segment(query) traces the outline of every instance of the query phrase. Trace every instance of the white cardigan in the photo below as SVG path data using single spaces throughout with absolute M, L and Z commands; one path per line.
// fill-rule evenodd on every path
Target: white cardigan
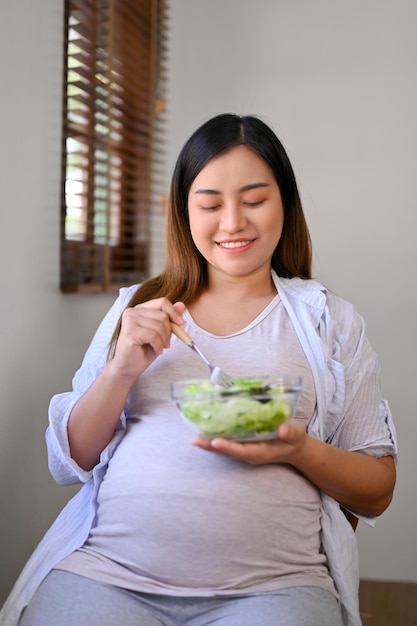
M 361 450 L 373 456 L 396 455 L 396 434 L 388 404 L 380 397 L 378 360 L 364 333 L 364 322 L 352 305 L 328 292 L 323 286 L 313 280 L 281 279 L 272 271 L 273 279 L 311 367 L 316 391 L 317 407 L 309 426 L 309 434 L 339 447 Z M 86 542 L 96 512 L 97 493 L 111 457 L 126 430 L 126 418 L 122 412 L 114 437 L 102 453 L 99 464 L 88 472 L 79 467 L 70 456 L 67 435 L 67 422 L 72 409 L 83 391 L 77 380 L 87 372 L 91 382 L 104 364 L 108 342 L 119 317 L 137 286 L 121 289 L 119 296 L 99 327 L 73 382 L 74 391 L 54 396 L 50 404 L 47 438 L 50 471 L 58 483 L 65 485 L 79 482 L 84 483 L 79 492 L 71 499 L 44 536 L 25 566 L 0 613 L 0 626 L 17 626 L 21 613 L 46 575 L 63 558 Z M 361 624 L 358 601 L 359 570 L 356 538 L 337 502 L 322 492 L 322 541 L 328 558 L 331 574 L 340 595 L 345 626 L 357 626 Z M 378 398 L 379 408 L 378 417 L 370 423 L 361 421 L 353 425 L 354 417 L 348 410 L 358 392 L 368 399 L 364 389 L 370 389 L 369 403 Z M 357 430 L 357 446 L 351 447 L 344 445 L 344 424 L 349 422 L 349 432 Z M 372 525 L 373 519 L 365 519 Z

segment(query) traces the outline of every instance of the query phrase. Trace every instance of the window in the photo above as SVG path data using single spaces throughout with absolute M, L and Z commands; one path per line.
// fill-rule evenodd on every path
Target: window
M 160 210 L 164 162 L 165 90 L 167 55 L 167 0 L 65 0 L 65 61 L 63 121 L 63 157 L 61 231 L 61 290 L 66 291 L 105 291 L 117 289 L 122 285 L 138 282 L 149 276 L 151 225 L 152 210 Z

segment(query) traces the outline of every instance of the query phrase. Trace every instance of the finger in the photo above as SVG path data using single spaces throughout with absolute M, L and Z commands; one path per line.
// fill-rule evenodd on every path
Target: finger
M 196 436 L 198 437 L 193 438 L 191 442 L 192 444 L 205 450 L 208 451 L 216 453 L 216 452 L 220 454 L 222 452 L 219 452 L 212 447 L 210 441 L 200 436 Z
M 291 435 L 291 429 L 289 428 L 287 423 L 283 423 L 285 424 L 280 425 L 278 429 L 278 437 L 283 441 L 287 442 L 289 439 Z
M 148 301 L 137 306 L 138 308 L 141 307 L 148 310 L 160 311 L 167 315 L 170 321 L 177 323 L 183 323 L 182 314 L 185 309 L 185 305 L 181 303 L 172 304 L 168 299 L 163 297 Z
M 304 426 L 295 422 L 290 420 L 281 425 L 278 429 L 278 436 L 280 440 L 284 442 L 289 444 L 296 443 L 303 434 L 305 430 Z
M 240 452 L 233 449 L 233 443 L 225 439 L 217 438 L 212 440 L 208 440 L 201 436 L 196 436 L 192 441 L 193 445 L 195 445 L 203 449 L 225 455 L 230 456 L 235 456 L 233 455 Z M 243 444 L 235 444 L 240 446 Z
M 182 316 L 186 308 L 186 305 L 182 302 L 175 302 L 173 306 L 179 316 L 180 316 L 182 322 Z
M 242 443 L 219 438 L 215 438 L 210 443 L 210 449 L 218 453 L 233 459 L 243 461 L 252 464 L 257 464 L 267 462 L 269 462 L 272 451 L 270 445 L 259 442 L 260 443 Z
M 149 345 L 158 354 L 162 353 L 163 349 L 169 345 L 170 329 L 166 315 L 158 311 L 153 311 L 141 309 L 139 310 L 135 308 L 131 309 L 126 309 L 123 314 L 120 340 L 125 341 L 129 344 L 139 346 Z

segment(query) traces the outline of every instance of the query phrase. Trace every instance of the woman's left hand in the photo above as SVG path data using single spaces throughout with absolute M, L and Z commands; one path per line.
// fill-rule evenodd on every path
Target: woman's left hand
M 279 427 L 276 439 L 254 443 L 240 443 L 217 438 L 210 442 L 201 437 L 196 437 L 193 441 L 194 445 L 206 450 L 256 466 L 266 464 L 287 463 L 293 466 L 320 489 L 334 498 L 345 508 L 369 516 L 378 516 L 384 511 L 391 501 L 396 475 L 394 459 L 390 456 L 374 457 L 361 451 L 348 451 L 321 441 L 307 434 L 305 428 L 295 420 L 290 420 Z
M 254 465 L 259 465 L 273 463 L 292 463 L 297 456 L 301 454 L 307 438 L 306 430 L 303 426 L 295 421 L 290 420 L 279 427 L 276 439 L 258 442 L 251 442 L 241 443 L 219 438 L 209 441 L 200 436 L 196 437 L 193 441 L 193 444 L 205 450 L 213 452 Z

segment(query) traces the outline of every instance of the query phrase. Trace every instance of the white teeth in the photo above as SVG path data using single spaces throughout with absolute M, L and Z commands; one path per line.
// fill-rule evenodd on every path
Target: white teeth
M 249 244 L 250 243 L 250 239 L 246 241 L 226 242 L 220 243 L 221 246 L 227 248 L 235 248 L 242 247 Z

